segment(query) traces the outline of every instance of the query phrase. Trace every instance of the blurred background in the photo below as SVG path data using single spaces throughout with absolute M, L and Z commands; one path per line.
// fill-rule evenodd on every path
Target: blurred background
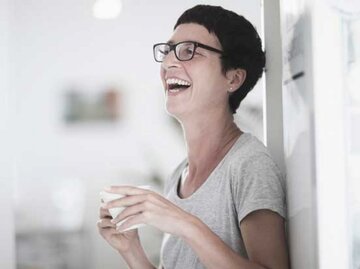
M 162 192 L 163 183 L 172 171 L 186 155 L 180 125 L 165 113 L 163 91 L 159 75 L 159 65 L 153 61 L 152 48 L 153 43 L 167 41 L 177 19 L 184 10 L 205 1 L 87 0 L 65 0 L 59 1 L 37 0 L 1 1 L 2 30 L 6 30 L 7 35 L 2 37 L 6 45 L 6 66 L 2 64 L 0 71 L 6 75 L 6 84 L 11 89 L 5 102 L 11 119 L 8 123 L 13 131 L 8 133 L 11 146 L 4 143 L 2 155 L 5 161 L 11 163 L 7 173 L 14 179 L 13 189 L 16 261 L 16 269 L 76 269 L 127 268 L 120 257 L 98 234 L 96 225 L 100 203 L 99 192 L 106 186 L 112 184 L 150 185 L 157 191 Z M 251 132 L 263 139 L 262 101 L 263 85 L 262 80 L 244 103 L 236 119 L 243 129 Z M 253 22 L 261 34 L 261 1 L 229 1 L 206 1 L 209 4 L 221 5 L 242 14 Z M 158 264 L 162 234 L 150 227 L 140 229 L 144 246 L 151 260 Z
M 127 268 L 121 258 L 98 234 L 96 225 L 100 203 L 99 193 L 105 186 L 122 184 L 149 185 L 161 194 L 164 182 L 177 165 L 186 155 L 181 129 L 178 123 L 166 114 L 158 64 L 153 61 L 152 48 L 153 43 L 167 41 L 177 19 L 184 10 L 201 3 L 219 5 L 243 15 L 253 23 L 264 40 L 267 59 L 266 74 L 244 101 L 235 117 L 237 124 L 245 131 L 252 133 L 265 143 L 287 177 L 288 227 L 289 246 L 293 269 L 360 269 L 360 39 L 360 2 L 356 0 L 232 0 L 215 1 L 114 0 L 0 0 L 0 210 L 1 214 L 0 245 L 0 269 L 115 269 Z M 153 264 L 158 264 L 162 234 L 149 226 L 139 230 L 145 248 Z

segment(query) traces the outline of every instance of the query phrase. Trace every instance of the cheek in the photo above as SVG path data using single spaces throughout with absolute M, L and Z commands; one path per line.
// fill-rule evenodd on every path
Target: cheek
M 210 91 L 214 94 L 218 95 L 219 94 L 224 90 L 226 91 L 227 83 L 222 74 L 218 72 L 214 72 L 214 70 L 209 70 L 209 72 L 202 72 L 199 74 L 199 78 L 200 76 L 199 82 L 204 89 L 204 87 L 209 91 Z
M 160 70 L 159 74 L 160 72 L 160 76 L 163 86 L 165 87 L 166 86 L 165 79 L 165 70 L 161 67 L 160 66 Z
M 210 61 L 199 70 L 200 71 L 200 75 L 206 76 L 208 80 L 214 81 L 218 81 L 226 79 L 225 78 L 223 74 L 221 69 L 221 65 L 219 59 L 212 59 L 212 61 Z
M 222 72 L 220 62 L 219 64 L 218 62 L 214 64 L 211 69 L 211 74 L 208 76 L 211 78 L 211 82 L 214 88 L 219 92 L 223 91 L 223 90 L 227 91 L 228 83 L 228 82 L 226 78 Z
M 165 70 L 161 67 L 160 67 L 159 71 L 161 79 L 164 79 L 165 74 Z

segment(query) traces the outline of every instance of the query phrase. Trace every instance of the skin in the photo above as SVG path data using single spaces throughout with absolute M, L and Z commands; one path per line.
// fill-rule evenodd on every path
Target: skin
M 269 210 L 260 210 L 253 212 L 244 218 L 240 224 L 241 231 L 249 259 L 242 258 L 228 246 L 197 217 L 186 212 L 162 196 L 154 192 L 130 186 L 112 186 L 105 190 L 127 196 L 103 205 L 100 211 L 100 219 L 98 223 L 99 232 L 122 256 L 131 268 L 155 268 L 148 260 L 142 247 L 136 230 L 122 233 L 117 233 L 115 224 L 127 217 L 131 217 L 118 228 L 121 231 L 135 224 L 144 223 L 152 226 L 162 231 L 182 238 L 195 252 L 206 268 L 279 269 L 285 269 L 289 268 L 284 219 L 279 215 Z M 186 142 L 189 165 L 189 174 L 181 186 L 179 195 L 184 198 L 192 195 L 206 180 L 209 175 L 242 133 L 235 124 L 232 114 L 228 106 L 228 96 L 230 92 L 237 89 L 244 81 L 246 77 L 246 72 L 240 69 L 230 70 L 224 75 L 221 71 L 221 66 L 219 54 L 199 48 L 192 60 L 184 62 L 177 60 L 173 51 L 167 56 L 161 66 L 161 78 L 164 86 L 167 111 L 181 122 L 184 132 Z M 175 30 L 169 42 L 175 43 L 188 40 L 197 41 L 215 48 L 222 49 L 216 35 L 211 34 L 202 26 L 193 23 L 179 25 Z M 172 94 L 168 92 L 166 82 L 167 78 L 178 78 L 190 82 L 191 86 L 187 89 L 178 93 Z M 108 210 L 108 208 L 127 206 L 113 221 Z

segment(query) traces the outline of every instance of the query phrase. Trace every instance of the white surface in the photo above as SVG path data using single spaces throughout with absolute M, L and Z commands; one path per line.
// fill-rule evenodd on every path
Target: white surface
M 2 215 L 1 219 L 0 242 L 0 268 L 12 269 L 15 268 L 15 240 L 14 231 L 15 233 L 14 224 L 13 213 L 12 194 L 11 196 L 13 190 L 11 184 L 11 178 L 0 177 L 0 210 Z
M 120 13 L 122 8 L 122 4 L 121 0 L 96 0 L 96 1 L 93 6 L 93 14 L 95 18 L 100 19 L 114 19 L 119 16 Z
M 283 142 L 283 118 L 282 103 L 282 59 L 281 42 L 280 19 L 280 6 L 278 0 L 267 0 L 263 2 L 264 16 L 263 20 L 264 26 L 264 30 L 266 58 L 266 83 L 264 103 L 264 141 L 279 167 L 283 173 L 285 172 Z
M 317 0 L 312 2 L 311 16 L 312 24 L 314 99 L 314 108 L 316 159 L 317 197 L 319 254 L 319 269 L 351 268 L 349 259 L 351 251 L 349 237 L 349 231 L 347 199 L 347 185 L 345 133 L 344 108 L 349 100 L 345 100 L 344 77 L 344 53 L 343 42 L 344 36 L 342 30 L 340 14 L 326 1 Z M 323 31 L 327 28 L 332 31 Z
M 291 16 L 301 16 L 301 11 L 296 8 L 299 3 L 284 1 L 282 8 L 282 31 L 280 35 L 280 6 L 278 0 L 270 1 L 264 0 L 264 22 L 267 58 L 266 103 L 267 122 L 266 120 L 267 142 L 269 148 L 281 167 L 286 172 L 288 217 L 287 225 L 290 250 L 290 256 L 293 269 L 317 269 L 316 258 L 316 203 L 314 197 L 314 183 L 315 179 L 312 173 L 314 168 L 312 160 L 314 152 L 312 149 L 313 135 L 311 124 L 310 108 L 305 103 L 312 104 L 308 96 L 312 89 L 304 86 L 304 80 L 310 78 L 303 78 L 289 82 L 283 87 L 283 82 L 296 73 L 305 69 L 303 55 L 289 57 L 289 51 L 294 51 L 293 46 L 300 46 L 301 51 L 305 50 L 301 39 L 294 42 L 293 32 L 295 28 L 297 33 L 302 33 L 306 25 L 292 24 L 297 19 Z M 288 10 L 289 6 L 292 10 L 290 15 Z M 282 43 L 283 41 L 283 51 L 281 51 Z M 283 67 L 282 59 L 285 58 Z M 302 57 L 301 61 L 297 60 Z M 293 67 L 300 64 L 301 66 Z
M 345 186 L 346 182 L 344 162 L 343 104 L 342 64 L 340 22 L 326 1 L 321 0 L 311 1 L 289 1 L 282 1 L 282 23 L 284 68 L 283 75 L 284 85 L 283 92 L 285 157 L 287 170 L 289 223 L 292 269 L 328 269 L 349 268 L 349 244 L 347 237 Z M 304 71 L 303 76 L 296 78 L 292 77 Z
M 283 90 L 284 146 L 287 178 L 289 231 L 291 261 L 293 269 L 318 269 L 317 252 L 317 203 L 316 199 L 315 154 L 314 142 L 315 138 L 313 123 L 313 94 L 311 56 L 312 58 L 311 43 L 311 25 L 309 25 L 309 15 L 306 10 L 305 1 L 282 1 L 281 10 L 283 46 Z M 293 75 L 298 75 L 304 71 L 304 76 L 294 79 Z
M 1 218 L 0 241 L 0 268 L 12 269 L 15 268 L 15 253 L 14 230 L 13 207 L 12 198 L 13 184 L 13 175 L 12 171 L 13 167 L 12 145 L 11 136 L 12 138 L 11 129 L 12 122 L 10 104 L 10 92 L 8 86 L 7 76 L 8 36 L 8 0 L 0 0 L 0 75 L 0 150 L 0 206 Z

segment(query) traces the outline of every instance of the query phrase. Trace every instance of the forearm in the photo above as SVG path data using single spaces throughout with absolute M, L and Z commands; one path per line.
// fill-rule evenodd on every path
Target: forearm
M 136 241 L 130 250 L 124 253 L 120 252 L 119 251 L 120 254 L 126 262 L 130 269 L 156 269 L 156 267 L 152 265 L 148 258 L 147 257 L 145 252 L 142 246 L 141 245 L 140 241 Z
M 214 233 L 202 222 L 196 218 L 189 226 L 187 230 L 189 232 L 182 236 L 183 240 L 192 248 L 204 266 L 208 269 L 228 268 L 229 269 L 266 269 L 266 268 L 256 263 L 250 261 L 240 256 L 227 245 Z

